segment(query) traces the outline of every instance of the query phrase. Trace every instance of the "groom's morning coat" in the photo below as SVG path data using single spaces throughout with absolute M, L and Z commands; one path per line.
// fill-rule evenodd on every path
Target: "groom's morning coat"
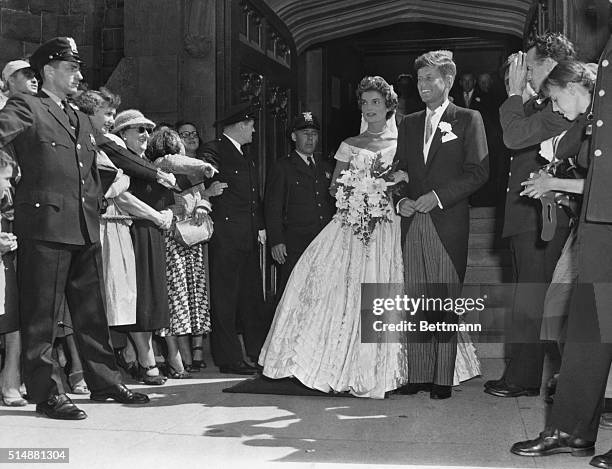
M 423 145 L 426 111 L 416 112 L 405 117 L 399 125 L 397 150 L 395 158 L 398 162 L 397 168 L 408 172 L 409 180 L 406 197 L 414 200 L 434 189 L 444 209 L 435 207 L 430 213 L 434 226 L 454 265 L 461 280 L 465 277 L 469 230 L 469 212 L 468 197 L 487 181 L 489 170 L 487 144 L 483 121 L 479 112 L 450 104 L 440 119 L 440 123 L 449 123 L 457 139 L 442 142 L 443 133 L 438 125 L 435 131 L 426 164 L 423 153 Z M 402 234 L 404 239 L 413 217 L 402 217 Z

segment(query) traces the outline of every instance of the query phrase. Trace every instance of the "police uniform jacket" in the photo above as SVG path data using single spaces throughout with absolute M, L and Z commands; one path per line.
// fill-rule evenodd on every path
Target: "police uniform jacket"
M 612 36 L 606 46 L 600 59 L 596 82 L 593 94 L 593 105 L 592 136 L 590 148 L 588 153 L 589 165 L 589 171 L 585 187 L 583 207 L 585 221 L 596 223 L 612 223 Z
M 74 110 L 79 122 L 76 131 L 71 128 L 67 114 L 43 91 L 36 96 L 21 94 L 11 98 L 0 112 L 0 147 L 12 142 L 22 174 L 16 189 L 15 202 L 15 221 L 14 230 L 18 238 L 79 245 L 99 241 L 99 212 L 102 202 L 101 187 L 96 163 L 94 131 L 88 117 L 79 111 Z
M 521 183 L 529 178 L 530 173 L 538 171 L 547 161 L 539 156 L 540 143 L 550 138 L 557 136 L 570 127 L 571 123 L 552 110 L 552 104 L 548 101 L 543 108 L 533 99 L 523 104 L 521 96 L 513 95 L 506 100 L 500 108 L 500 119 L 503 131 L 504 144 L 514 153 L 511 160 L 505 207 L 503 237 L 508 237 L 523 233 L 540 230 L 541 224 L 541 205 L 538 200 L 519 195 L 523 189 Z M 568 226 L 569 219 L 561 207 L 557 207 L 557 226 Z
M 242 155 L 227 137 L 223 135 L 220 139 L 205 143 L 202 149 L 203 159 L 214 165 L 219 172 L 209 181 L 218 181 L 227 183 L 228 187 L 223 191 L 222 195 L 212 198 L 213 209 L 211 215 L 214 225 L 213 241 L 233 248 L 249 250 L 255 248 L 258 231 L 264 229 L 263 211 L 259 193 L 258 167 L 254 159 L 244 149 Z
M 329 188 L 332 171 L 331 165 L 315 157 L 315 168 L 313 172 L 297 152 L 293 151 L 288 156 L 275 162 L 268 176 L 265 198 L 265 218 L 268 238 L 271 246 L 289 242 L 286 236 L 292 232 L 317 234 L 331 219 L 335 210 L 335 204 L 329 193 Z

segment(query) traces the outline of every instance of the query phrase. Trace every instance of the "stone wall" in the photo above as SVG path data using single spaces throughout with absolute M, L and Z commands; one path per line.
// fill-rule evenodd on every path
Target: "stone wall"
M 174 123 L 178 120 L 189 120 L 196 124 L 204 140 L 214 137 L 213 123 L 215 116 L 216 91 L 215 84 L 215 12 L 217 4 L 226 0 L 130 0 L 124 2 L 123 30 L 124 40 L 124 56 L 107 80 L 107 86 L 122 97 L 122 108 L 137 108 L 156 122 Z
M 28 56 L 44 41 L 57 36 L 69 36 L 75 38 L 81 57 L 85 60 L 84 74 L 86 82 L 92 87 L 98 87 L 101 82 L 102 27 L 107 0 L 0 0 L 0 66 L 13 59 Z
M 124 0 L 106 0 L 106 6 L 104 14 L 104 19 L 102 27 L 102 83 L 106 82 L 124 55 Z

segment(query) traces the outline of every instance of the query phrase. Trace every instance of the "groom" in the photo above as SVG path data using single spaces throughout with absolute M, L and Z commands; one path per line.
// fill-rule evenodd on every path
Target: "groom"
M 458 107 L 449 102 L 448 96 L 456 76 L 456 67 L 450 51 L 434 51 L 423 54 L 415 60 L 415 66 L 418 76 L 418 90 L 427 110 L 408 115 L 400 122 L 396 156 L 397 168 L 408 172 L 410 179 L 407 190 L 409 194 L 395 205 L 402 218 L 403 251 L 405 268 L 405 287 L 408 295 L 442 298 L 459 296 L 466 268 L 469 228 L 469 213 L 468 198 L 488 180 L 488 159 L 487 144 L 483 122 L 478 111 Z M 436 332 L 412 333 L 407 348 L 409 367 L 409 383 L 399 391 L 404 394 L 414 394 L 420 391 L 429 391 L 431 399 L 445 399 L 451 397 L 457 346 L 457 332 Z M 451 311 L 426 311 L 412 318 L 435 323 L 457 324 L 457 316 Z

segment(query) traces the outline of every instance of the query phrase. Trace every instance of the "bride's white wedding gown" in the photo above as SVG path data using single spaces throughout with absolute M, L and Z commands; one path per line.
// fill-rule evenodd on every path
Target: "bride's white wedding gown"
M 272 378 L 294 377 L 308 387 L 326 392 L 349 392 L 358 397 L 383 398 L 385 393 L 406 384 L 408 373 L 405 347 L 399 343 L 361 343 L 361 326 L 360 315 L 361 283 L 404 283 L 401 246 L 400 217 L 394 215 L 392 221 L 380 223 L 376 226 L 368 248 L 336 218 L 327 225 L 307 248 L 295 266 L 277 308 L 272 325 L 259 357 L 259 364 L 264 367 L 263 375 Z M 457 356 L 458 366 L 464 373 L 462 379 L 475 376 L 474 365 L 477 361 L 471 342 L 468 347 L 460 343 Z M 370 150 L 355 147 L 343 142 L 336 155 L 336 159 L 350 163 L 352 157 L 362 152 L 374 155 Z M 394 144 L 380 152 L 385 163 L 392 164 L 396 148 Z M 465 362 L 464 351 L 470 356 Z

